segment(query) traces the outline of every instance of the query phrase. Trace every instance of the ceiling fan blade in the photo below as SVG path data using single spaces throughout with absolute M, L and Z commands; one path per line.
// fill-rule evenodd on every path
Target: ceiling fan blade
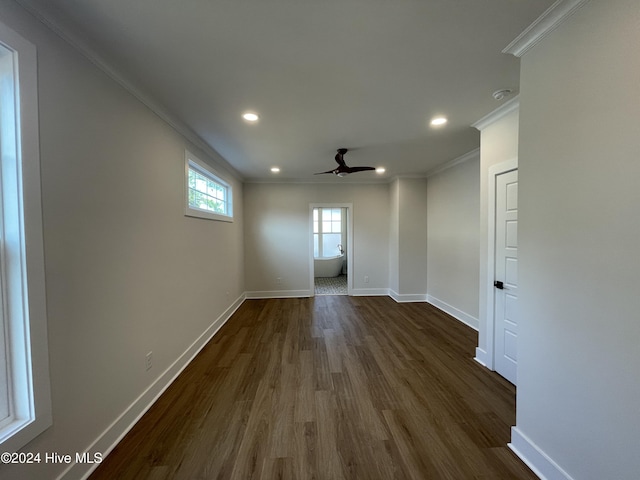
M 375 168 L 373 167 L 367 167 L 362 166 L 358 167 L 349 167 L 349 172 L 351 173 L 355 172 L 366 171 L 375 170 Z

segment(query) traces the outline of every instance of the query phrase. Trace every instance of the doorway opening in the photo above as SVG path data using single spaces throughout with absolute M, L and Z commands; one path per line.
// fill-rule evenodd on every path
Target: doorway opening
M 314 295 L 349 295 L 351 290 L 349 278 L 351 263 L 351 225 L 350 204 L 311 204 L 310 209 L 311 239 L 310 244 L 310 266 L 312 291 Z

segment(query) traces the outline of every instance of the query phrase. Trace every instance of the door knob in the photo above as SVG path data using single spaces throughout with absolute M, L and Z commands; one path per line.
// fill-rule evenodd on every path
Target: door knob
M 502 290 L 503 288 L 504 290 L 504 285 L 502 281 L 494 281 L 494 287 L 495 287 Z

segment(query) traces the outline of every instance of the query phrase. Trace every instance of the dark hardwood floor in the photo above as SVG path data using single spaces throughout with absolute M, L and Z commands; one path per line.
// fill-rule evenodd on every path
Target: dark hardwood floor
M 506 446 L 510 439 L 510 426 L 515 423 L 515 388 L 509 383 L 472 360 L 478 333 L 426 303 L 398 304 L 388 297 L 321 296 L 316 298 L 247 300 L 221 330 L 151 408 L 91 476 L 91 480 L 108 479 L 343 479 L 533 479 L 538 479 Z

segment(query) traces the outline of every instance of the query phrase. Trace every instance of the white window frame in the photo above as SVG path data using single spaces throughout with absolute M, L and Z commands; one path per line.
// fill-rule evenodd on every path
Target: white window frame
M 186 149 L 185 154 L 185 215 L 187 216 L 212 220 L 228 222 L 233 222 L 233 193 L 231 185 L 220 177 L 208 164 L 201 160 Z M 225 189 L 226 205 L 226 213 L 222 214 L 190 206 L 189 201 L 189 170 L 194 170 Z
M 37 56 L 35 46 L 0 22 L 0 41 L 13 58 L 11 72 L 5 74 L 13 77 L 13 104 L 15 108 L 12 120 L 2 127 L 3 142 L 2 163 L 0 169 L 0 241 L 0 278 L 2 297 L 0 326 L 5 334 L 5 357 L 2 364 L 8 370 L 6 389 L 9 399 L 9 415 L 0 426 L 0 448 L 4 451 L 17 451 L 50 426 L 52 421 L 48 352 L 40 172 L 37 85 Z
M 318 232 L 315 232 L 315 225 L 313 234 L 314 236 L 314 247 L 315 245 L 315 237 L 317 234 L 318 242 L 318 248 L 319 258 L 327 258 L 324 253 L 324 234 L 329 233 L 340 234 L 343 238 L 343 225 L 344 223 L 343 208 L 339 207 L 314 207 L 314 213 L 317 209 L 318 215 Z M 340 210 L 340 231 L 334 233 L 333 229 L 329 232 L 325 232 L 323 229 L 323 225 L 325 221 L 323 219 L 323 211 L 332 211 L 335 210 Z M 329 221 L 332 225 L 335 221 L 331 219 Z M 314 223 L 315 224 L 315 220 L 312 220 Z M 330 215 L 332 216 L 332 212 Z

